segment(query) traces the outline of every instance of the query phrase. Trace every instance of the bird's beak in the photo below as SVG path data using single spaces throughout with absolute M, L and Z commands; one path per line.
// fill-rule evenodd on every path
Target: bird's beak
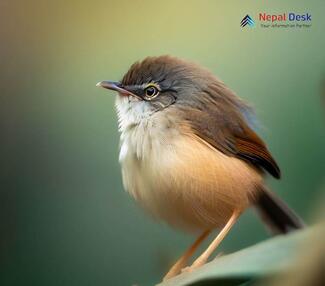
M 96 84 L 97 87 L 103 87 L 103 88 L 112 90 L 116 91 L 120 94 L 124 96 L 129 96 L 129 95 L 137 97 L 136 95 L 122 87 L 121 88 L 121 84 L 119 82 L 107 81 L 101 81 Z

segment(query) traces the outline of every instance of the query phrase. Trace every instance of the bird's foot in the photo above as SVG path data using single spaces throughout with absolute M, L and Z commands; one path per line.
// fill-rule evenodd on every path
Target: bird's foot
M 186 267 L 181 270 L 182 273 L 189 273 L 197 269 L 202 266 L 207 262 L 207 258 L 205 257 L 199 257 L 199 258 L 195 260 L 191 266 Z
M 186 260 L 182 258 L 178 260 L 168 272 L 165 276 L 164 275 L 163 281 L 165 281 L 173 277 L 178 275 L 180 273 L 183 266 L 186 265 Z

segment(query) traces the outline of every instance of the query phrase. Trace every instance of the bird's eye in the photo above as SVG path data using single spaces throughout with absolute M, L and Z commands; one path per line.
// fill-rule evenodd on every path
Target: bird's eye
M 146 99 L 150 100 L 154 98 L 158 95 L 160 90 L 159 89 L 157 86 L 151 84 L 147 86 L 144 91 L 145 91 L 145 95 Z

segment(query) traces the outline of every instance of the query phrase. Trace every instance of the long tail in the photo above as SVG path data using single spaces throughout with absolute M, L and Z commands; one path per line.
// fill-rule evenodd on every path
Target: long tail
M 277 234 L 284 234 L 304 227 L 304 224 L 301 218 L 280 199 L 276 195 L 265 188 L 263 188 L 256 198 L 255 205 L 262 219 L 270 229 L 272 233 Z

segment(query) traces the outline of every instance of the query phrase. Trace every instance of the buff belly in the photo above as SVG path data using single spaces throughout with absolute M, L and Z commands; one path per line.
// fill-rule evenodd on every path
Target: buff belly
M 262 182 L 262 177 L 257 171 L 241 160 L 234 157 L 227 156 L 195 137 L 180 133 L 168 134 L 168 129 L 162 134 L 145 133 L 140 137 L 137 133 L 124 134 L 121 139 L 121 145 L 120 160 L 124 187 L 135 199 L 141 206 L 156 218 L 163 220 L 174 227 L 189 231 L 195 231 L 218 228 L 224 225 L 235 209 L 243 210 L 249 206 L 251 197 Z

